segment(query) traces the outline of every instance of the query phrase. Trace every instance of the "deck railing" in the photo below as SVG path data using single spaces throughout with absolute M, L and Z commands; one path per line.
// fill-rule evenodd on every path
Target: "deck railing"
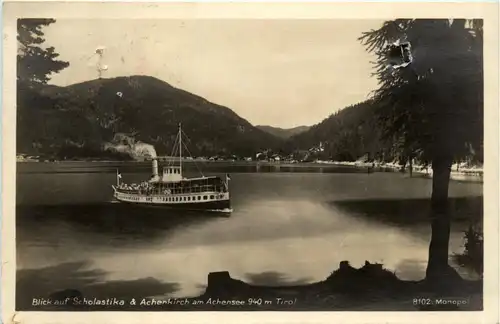
M 118 191 L 129 194 L 155 195 L 156 194 L 164 194 L 168 193 L 173 194 L 188 194 L 192 193 L 215 192 L 224 192 L 226 188 L 222 185 L 201 185 L 201 186 L 181 188 L 160 188 L 162 187 L 143 189 L 135 189 L 129 190 L 121 188 L 118 188 Z

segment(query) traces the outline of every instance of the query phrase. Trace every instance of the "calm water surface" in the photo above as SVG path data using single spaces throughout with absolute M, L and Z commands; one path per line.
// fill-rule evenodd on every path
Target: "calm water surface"
M 228 217 L 207 213 L 190 213 L 150 208 L 134 208 L 110 202 L 112 194 L 111 185 L 115 183 L 115 165 L 86 163 L 58 165 L 50 162 L 18 165 L 17 194 L 17 258 L 18 276 L 25 288 L 52 291 L 107 283 L 117 293 L 152 287 L 145 295 L 191 296 L 200 294 L 204 289 L 209 271 L 229 271 L 232 276 L 255 284 L 277 285 L 313 282 L 324 279 L 343 260 L 349 260 L 353 266 L 361 266 L 365 260 L 382 263 L 403 279 L 419 279 L 424 278 L 430 231 L 427 219 L 431 182 L 426 179 L 409 178 L 398 173 L 360 173 L 297 169 L 292 172 L 263 172 L 219 166 L 206 171 L 207 175 L 231 172 L 231 193 L 234 212 Z M 462 251 L 462 231 L 472 218 L 480 218 L 482 214 L 482 184 L 451 182 L 450 193 L 455 213 L 451 238 L 451 252 Z M 120 166 L 123 171 L 123 180 L 128 182 L 146 180 L 150 169 Z M 103 288 L 95 290 L 95 294 L 107 294 Z M 189 173 L 196 174 L 191 166 Z

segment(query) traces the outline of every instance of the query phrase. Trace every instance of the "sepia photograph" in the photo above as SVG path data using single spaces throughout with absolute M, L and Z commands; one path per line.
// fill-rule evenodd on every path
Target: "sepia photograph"
M 499 218 L 485 207 L 486 158 L 485 133 L 485 17 L 451 15 L 447 18 L 397 16 L 384 18 L 256 18 L 136 17 L 72 17 L 45 14 L 41 16 L 15 17 L 10 41 L 16 46 L 13 120 L 2 120 L 15 126 L 15 153 L 12 214 L 2 216 L 14 220 L 15 312 L 232 312 L 237 311 L 274 312 L 481 312 L 485 310 L 485 245 L 490 238 L 498 255 L 498 233 L 486 235 L 487 218 Z

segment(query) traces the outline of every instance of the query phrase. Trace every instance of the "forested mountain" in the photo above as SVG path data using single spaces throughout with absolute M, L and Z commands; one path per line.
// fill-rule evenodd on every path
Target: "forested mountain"
M 287 129 L 276 127 L 264 125 L 257 125 L 256 127 L 266 132 L 275 136 L 283 139 L 287 139 L 291 137 L 292 136 L 302 133 L 310 129 L 310 127 L 308 126 L 299 126 L 291 128 L 287 128 Z
M 190 139 L 188 146 L 193 155 L 222 155 L 235 154 L 243 156 L 249 156 L 260 150 L 280 147 L 281 140 L 255 127 L 228 108 L 214 104 L 200 97 L 172 86 L 156 78 L 145 76 L 133 76 L 108 79 L 99 79 L 64 87 L 44 85 L 26 87 L 18 86 L 17 151 L 22 153 L 53 156 L 59 158 L 97 156 L 101 156 L 106 145 L 126 138 L 150 144 L 155 147 L 159 154 L 170 154 L 175 139 L 178 123 L 183 123 L 183 129 Z
M 378 157 L 382 153 L 390 154 L 390 147 L 382 142 L 373 105 L 368 101 L 344 108 L 312 127 L 304 126 L 288 129 L 284 129 L 268 126 L 253 126 L 230 109 L 210 102 L 205 99 L 175 87 L 155 78 L 146 76 L 134 76 L 108 79 L 99 79 L 63 87 L 44 85 L 25 87 L 20 86 L 18 90 L 17 145 L 18 153 L 44 156 L 57 159 L 80 158 L 132 158 L 126 154 L 118 154 L 113 148 L 140 142 L 152 145 L 161 156 L 171 154 L 179 122 L 183 124 L 183 129 L 189 138 L 188 147 L 191 155 L 254 156 L 258 152 L 268 150 L 287 155 L 299 151 L 307 151 L 321 146 L 323 150 L 315 150 L 314 158 L 351 161 L 367 154 L 372 157 Z
M 313 126 L 307 131 L 289 138 L 286 144 L 287 150 L 303 150 L 316 148 L 317 158 L 324 159 L 331 159 L 339 161 L 353 161 L 367 154 L 371 158 L 382 158 L 382 155 L 391 154 L 391 144 L 382 141 L 380 128 L 378 122 L 374 105 L 371 101 L 366 101 L 361 103 L 349 106 L 333 114 L 319 123 Z

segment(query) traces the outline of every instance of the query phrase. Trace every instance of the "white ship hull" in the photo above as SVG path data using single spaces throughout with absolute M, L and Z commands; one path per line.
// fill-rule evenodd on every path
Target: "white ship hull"
M 231 212 L 230 199 L 229 192 L 203 192 L 179 194 L 141 194 L 134 192 L 122 192 L 113 186 L 115 199 L 120 202 L 148 206 L 162 207 L 183 209 L 192 210 L 201 210 L 223 212 Z

